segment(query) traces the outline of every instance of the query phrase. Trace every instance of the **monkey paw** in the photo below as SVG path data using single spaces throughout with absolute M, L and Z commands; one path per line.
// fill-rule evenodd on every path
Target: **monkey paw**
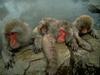
M 94 38 L 99 39 L 98 35 L 94 34 L 91 33 L 91 34 Z
M 78 46 L 77 42 L 73 41 L 71 41 L 65 44 L 74 51 L 77 51 L 78 50 Z
M 90 34 L 91 36 L 97 39 L 99 39 L 98 34 L 94 31 L 93 30 Z
M 15 63 L 15 61 L 11 59 L 9 61 L 5 63 L 5 67 L 6 69 L 13 68 L 13 66 Z
M 36 54 L 41 52 L 41 49 L 37 48 L 33 48 L 33 52 Z
M 75 51 L 79 50 L 78 49 L 78 44 L 76 43 L 72 43 L 71 45 L 71 49 Z

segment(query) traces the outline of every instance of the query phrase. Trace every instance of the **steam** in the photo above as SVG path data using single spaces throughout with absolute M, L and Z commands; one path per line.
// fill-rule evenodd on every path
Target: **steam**
M 24 21 L 25 21 L 31 25 L 29 26 L 35 27 L 41 19 L 41 18 L 46 17 L 51 17 L 59 19 L 63 19 L 67 20 L 72 21 L 77 17 L 81 15 L 86 14 L 90 15 L 96 19 L 97 19 L 98 15 L 92 14 L 89 12 L 87 7 L 88 5 L 89 0 L 8 0 L 10 1 L 6 0 L 3 0 L 2 3 L 3 7 L 4 5 L 5 7 L 8 11 L 9 12 L 6 17 L 5 16 L 1 22 L 0 20 L 0 23 L 3 23 L 1 24 L 0 25 L 1 28 L 7 21 L 14 19 L 20 19 Z

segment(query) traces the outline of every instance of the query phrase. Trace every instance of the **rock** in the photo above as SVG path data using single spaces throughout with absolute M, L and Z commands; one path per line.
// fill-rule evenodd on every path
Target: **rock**
M 100 13 L 100 0 L 90 0 L 89 3 L 89 8 L 88 8 L 90 12 L 95 13 Z

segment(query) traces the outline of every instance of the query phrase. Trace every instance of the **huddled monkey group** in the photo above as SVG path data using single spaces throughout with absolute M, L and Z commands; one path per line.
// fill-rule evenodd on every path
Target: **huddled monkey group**
M 55 44 L 58 43 L 65 43 L 66 46 L 70 47 L 73 51 L 77 51 L 79 47 L 80 47 L 88 51 L 93 51 L 93 49 L 91 45 L 81 38 L 81 36 L 86 35 L 84 34 L 89 34 L 95 38 L 99 38 L 98 37 L 96 30 L 93 28 L 94 24 L 94 19 L 90 16 L 86 15 L 82 15 L 77 18 L 76 18 L 74 22 L 70 23 L 69 21 L 63 20 L 59 20 L 54 18 L 48 17 L 42 19 L 36 27 L 32 31 L 30 27 L 27 23 L 17 20 L 12 20 L 12 21 L 7 23 L 5 26 L 2 37 L 3 42 L 1 43 L 3 44 L 2 55 L 5 65 L 5 69 L 6 68 L 8 69 L 12 67 L 13 68 L 14 63 L 15 65 L 14 59 L 14 55 L 18 52 L 20 48 L 30 45 L 34 46 L 32 47 L 34 52 L 37 53 L 41 51 L 44 55 L 47 61 L 47 70 L 46 74 L 49 75 L 54 75 L 56 72 L 58 64 L 57 49 L 56 51 Z

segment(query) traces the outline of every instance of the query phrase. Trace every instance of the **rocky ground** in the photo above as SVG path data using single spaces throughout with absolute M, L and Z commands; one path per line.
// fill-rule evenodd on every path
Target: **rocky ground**
M 57 75 L 81 75 L 79 74 L 84 75 L 97 75 L 96 73 L 100 66 L 100 39 L 95 39 L 90 36 L 91 35 L 85 35 L 87 36 L 82 37 L 86 40 L 91 44 L 94 49 L 94 51 L 90 53 L 90 52 L 87 51 L 80 48 L 78 51 L 74 52 L 73 51 L 74 57 L 72 58 L 69 57 L 71 56 L 69 51 L 67 47 L 62 44 L 56 44 L 56 46 L 58 53 L 59 63 L 59 67 L 57 73 Z M 5 69 L 4 66 L 2 59 L 0 59 L 0 75 L 45 75 L 46 61 L 42 52 L 37 54 L 34 54 L 34 52 L 32 52 L 32 50 L 27 47 L 28 48 L 25 48 L 19 52 L 15 55 L 15 62 L 16 62 L 13 68 L 12 68 L 8 70 Z M 100 30 L 99 33 L 100 35 Z

